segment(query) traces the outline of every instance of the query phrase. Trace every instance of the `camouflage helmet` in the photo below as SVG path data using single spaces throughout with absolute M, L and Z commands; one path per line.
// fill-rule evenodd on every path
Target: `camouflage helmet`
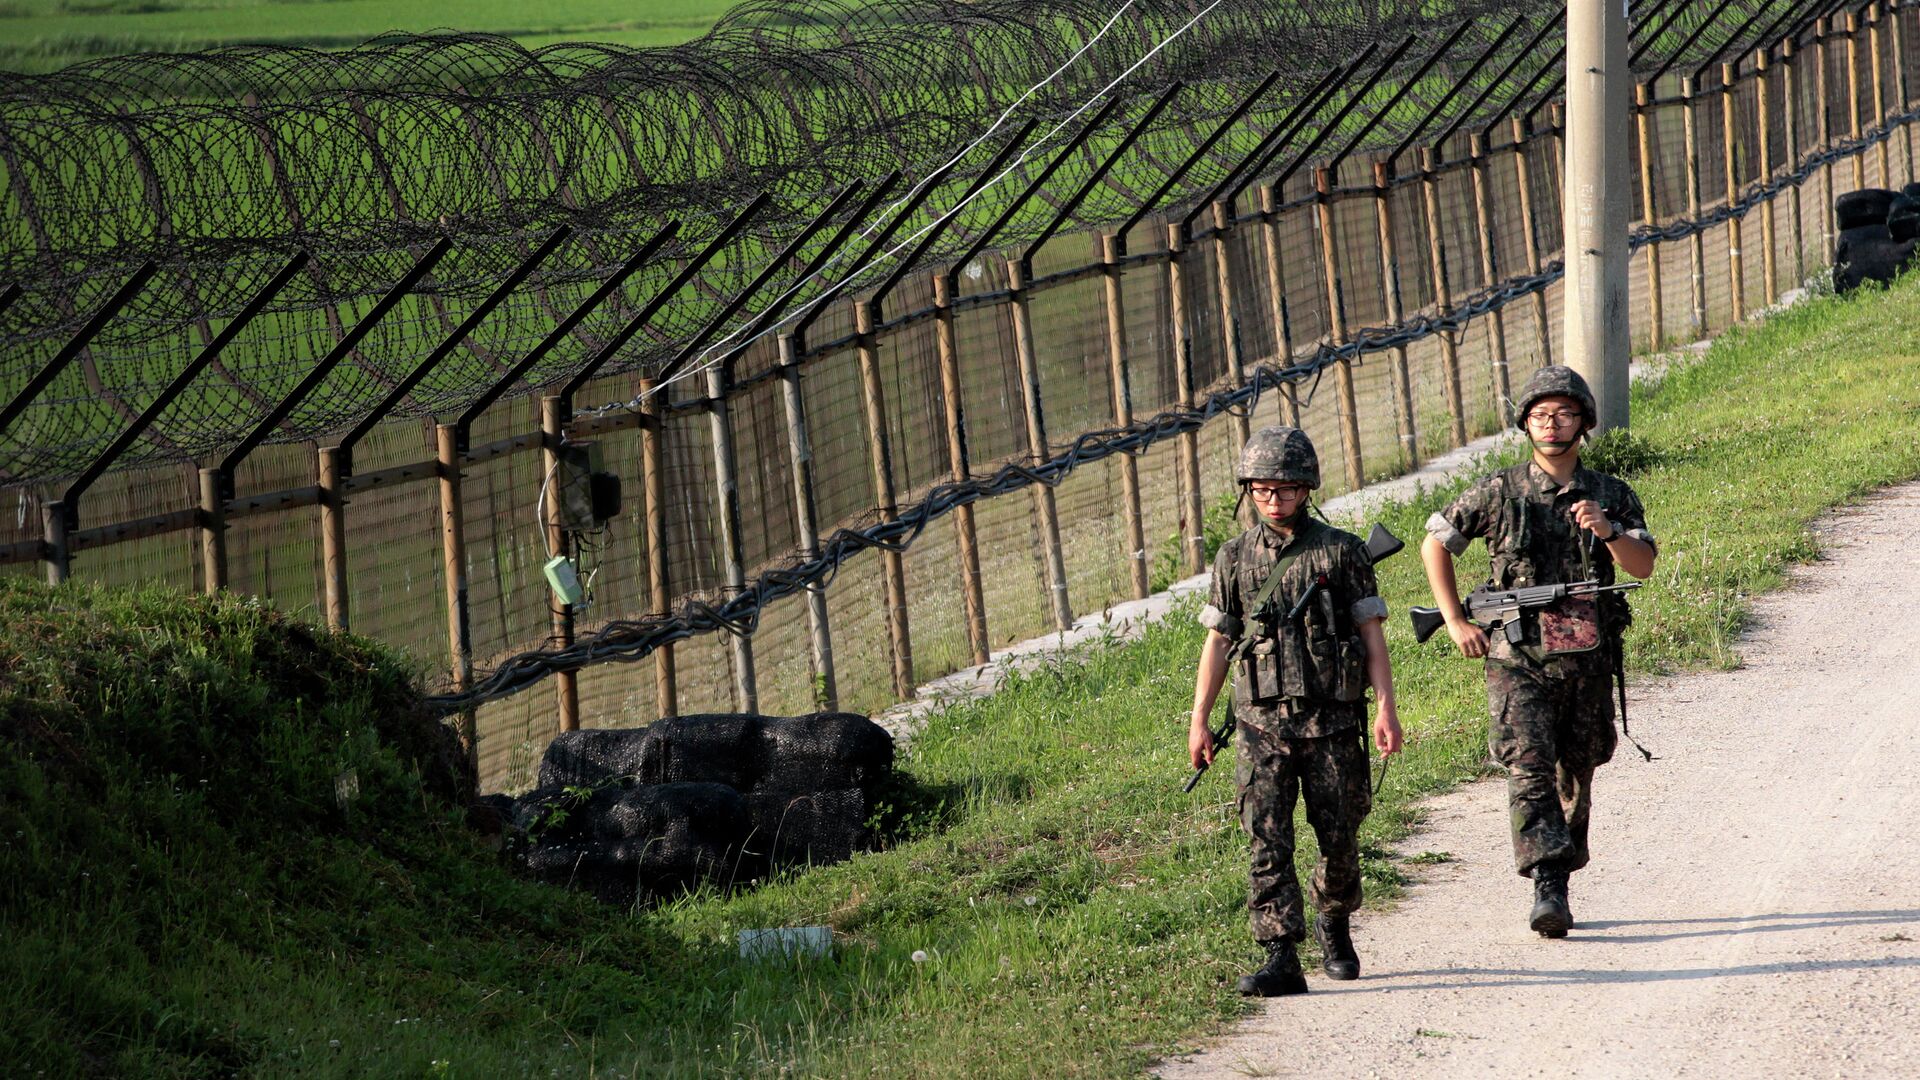
M 1308 436 L 1301 429 L 1285 426 L 1270 426 L 1254 432 L 1245 444 L 1238 464 L 1237 479 L 1242 483 L 1254 480 L 1270 480 L 1303 484 L 1310 489 L 1317 489 L 1321 483 L 1317 454 Z
M 1566 396 L 1578 402 L 1584 414 L 1583 432 L 1592 429 L 1597 419 L 1597 408 L 1595 400 L 1584 378 L 1572 368 L 1564 365 L 1549 365 L 1536 370 L 1524 384 L 1516 400 L 1515 425 L 1524 431 L 1526 426 L 1526 415 L 1538 400 L 1552 396 Z

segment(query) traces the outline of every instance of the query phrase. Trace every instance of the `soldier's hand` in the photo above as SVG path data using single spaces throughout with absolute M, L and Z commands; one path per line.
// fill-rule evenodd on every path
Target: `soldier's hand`
M 1571 509 L 1575 523 L 1581 528 L 1591 531 L 1599 540 L 1606 541 L 1612 538 L 1613 528 L 1603 507 L 1594 500 L 1583 500 L 1574 504 Z
M 1209 767 L 1213 760 L 1216 748 L 1212 734 L 1204 718 L 1195 718 L 1190 725 L 1189 740 L 1189 749 L 1191 761 L 1196 770 Z
M 1486 656 L 1488 649 L 1488 638 L 1484 631 L 1477 625 L 1466 619 L 1447 622 L 1447 628 L 1449 635 L 1464 656 L 1471 658 L 1480 658 Z
M 1380 752 L 1383 759 L 1401 751 L 1403 747 L 1403 733 L 1394 711 L 1382 710 L 1376 716 L 1373 732 L 1374 741 Z

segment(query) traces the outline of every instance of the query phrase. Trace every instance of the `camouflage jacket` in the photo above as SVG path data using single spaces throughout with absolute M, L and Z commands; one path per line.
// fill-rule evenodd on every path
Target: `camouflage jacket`
M 1257 631 L 1247 655 L 1228 672 L 1234 683 L 1232 702 L 1237 722 L 1284 739 L 1314 737 L 1347 731 L 1364 721 L 1365 655 L 1356 633 L 1359 624 L 1388 615 L 1362 540 L 1307 516 L 1291 538 L 1261 523 L 1222 545 L 1214 561 L 1209 599 L 1200 615 L 1200 623 L 1237 643 L 1251 624 Z M 1277 562 L 1298 552 L 1267 605 L 1268 619 L 1248 611 Z M 1328 582 L 1294 626 L 1279 626 L 1280 619 L 1322 573 Z
M 1496 589 L 1573 582 L 1592 578 L 1609 585 L 1614 582 L 1614 564 L 1606 545 L 1595 543 L 1585 555 L 1571 516 L 1571 505 L 1589 497 L 1600 504 L 1619 532 L 1658 547 L 1647 528 L 1642 503 L 1631 487 L 1617 478 L 1579 466 L 1568 484 L 1561 486 L 1531 460 L 1491 475 L 1469 487 L 1448 506 L 1428 519 L 1427 530 L 1455 555 L 1463 554 L 1475 537 L 1485 538 L 1491 562 L 1489 580 Z M 1631 620 L 1624 596 L 1612 594 L 1602 598 L 1603 628 L 1616 636 Z M 1491 635 L 1489 658 L 1506 663 L 1538 663 L 1499 634 Z M 1557 658 L 1553 662 L 1601 663 L 1605 649 L 1593 654 Z

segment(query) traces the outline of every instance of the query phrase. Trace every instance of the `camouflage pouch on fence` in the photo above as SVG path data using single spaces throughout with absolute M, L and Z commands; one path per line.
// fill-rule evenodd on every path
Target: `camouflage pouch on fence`
M 1546 657 L 1584 653 L 1596 649 L 1602 641 L 1599 605 L 1591 597 L 1566 597 L 1539 611 L 1537 617 L 1542 655 Z

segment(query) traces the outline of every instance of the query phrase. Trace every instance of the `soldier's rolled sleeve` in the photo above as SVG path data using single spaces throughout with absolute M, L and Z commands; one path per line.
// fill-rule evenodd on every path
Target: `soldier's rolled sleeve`
M 1202 608 L 1197 620 L 1205 627 L 1236 640 L 1242 632 L 1241 603 L 1237 590 L 1232 553 L 1239 546 L 1231 542 L 1223 545 L 1216 555 L 1212 568 L 1208 602 Z
M 1636 493 L 1627 486 L 1622 503 L 1613 514 L 1614 523 L 1623 535 L 1647 543 L 1658 555 L 1658 543 L 1647 527 L 1644 508 Z
M 1463 554 L 1471 543 L 1471 538 L 1455 527 L 1453 523 L 1440 513 L 1432 513 L 1426 523 L 1426 528 L 1429 534 L 1440 541 L 1449 552 L 1455 555 Z
M 1351 606 L 1351 616 L 1355 625 L 1362 625 L 1371 620 L 1382 620 L 1388 618 L 1389 610 L 1383 598 L 1376 595 L 1359 598 Z

